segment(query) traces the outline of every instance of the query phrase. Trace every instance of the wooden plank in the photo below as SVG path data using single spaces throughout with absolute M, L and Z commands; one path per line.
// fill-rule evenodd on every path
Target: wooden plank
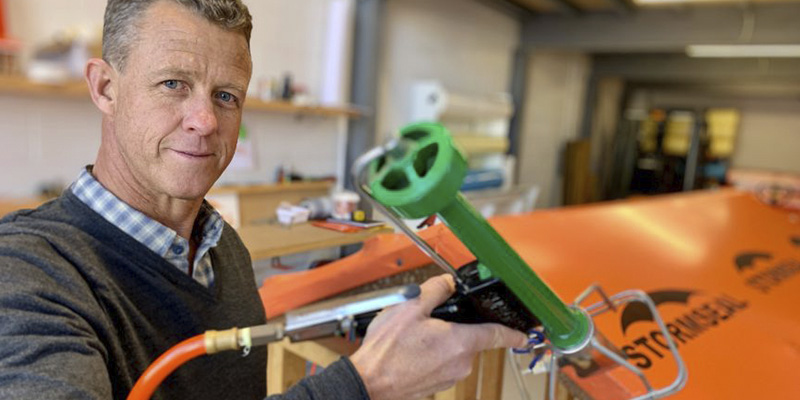
M 245 245 L 251 253 L 251 257 L 255 260 L 270 258 L 313 250 L 359 243 L 375 235 L 394 232 L 391 227 L 385 226 L 368 229 L 353 233 L 343 233 L 316 227 L 306 223 L 286 227 L 276 224 L 270 224 L 243 226 L 239 229 L 239 233 Z

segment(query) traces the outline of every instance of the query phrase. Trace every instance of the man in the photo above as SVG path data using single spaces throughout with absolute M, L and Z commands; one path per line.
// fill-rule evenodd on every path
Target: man
M 257 295 L 250 259 L 238 236 L 202 198 L 232 159 L 252 65 L 249 51 L 250 15 L 240 0 L 109 0 L 105 16 L 103 47 L 104 58 L 89 60 L 85 73 L 93 102 L 103 114 L 101 145 L 96 160 L 61 197 L 37 209 L 10 215 L 0 227 L 0 398 L 61 398 L 96 399 L 125 398 L 144 369 L 158 356 L 177 342 L 208 330 L 265 323 L 264 311 Z M 372 324 L 362 346 L 353 356 L 334 363 L 321 374 L 303 380 L 280 399 L 416 399 L 447 387 L 468 374 L 474 354 L 483 349 L 524 345 L 525 335 L 497 325 L 470 326 L 453 324 L 429 318 L 430 311 L 453 292 L 452 282 L 443 276 L 424 283 L 421 298 L 383 312 Z M 265 395 L 266 349 L 260 348 L 245 356 L 225 353 L 195 360 L 177 370 L 156 392 L 158 398 L 255 399 Z

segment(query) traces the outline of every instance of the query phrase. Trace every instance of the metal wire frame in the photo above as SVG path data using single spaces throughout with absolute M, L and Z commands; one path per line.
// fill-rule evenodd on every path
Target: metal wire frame
M 586 348 L 596 350 L 630 371 L 638 377 L 647 391 L 643 394 L 628 400 L 660 399 L 669 396 L 679 391 L 685 386 L 688 376 L 688 371 L 678 351 L 677 347 L 651 298 L 644 292 L 640 290 L 627 290 L 608 297 L 598 285 L 592 285 L 579 295 L 572 305 L 579 308 L 588 313 L 592 318 L 609 311 L 613 311 L 624 304 L 635 301 L 644 303 L 648 308 L 667 342 L 668 347 L 674 358 L 678 369 L 676 377 L 671 383 L 659 388 L 654 388 L 643 372 L 624 358 L 604 345 L 593 335 Z M 558 360 L 567 355 L 549 345 L 546 349 L 551 352 L 548 368 L 548 400 L 556 400 L 558 370 Z M 515 366 L 515 379 L 524 399 L 529 399 L 527 391 L 524 386 L 518 364 L 514 358 L 511 363 Z M 585 307 L 580 306 L 591 293 L 597 293 L 603 300 Z

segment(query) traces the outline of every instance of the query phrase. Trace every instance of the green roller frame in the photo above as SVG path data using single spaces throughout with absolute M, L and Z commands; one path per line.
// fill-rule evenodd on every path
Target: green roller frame
M 550 341 L 555 347 L 564 352 L 583 347 L 591 337 L 591 323 L 588 316 L 583 311 L 566 305 L 533 271 L 509 245 L 465 199 L 459 190 L 467 171 L 467 164 L 463 155 L 455 148 L 450 134 L 442 125 L 433 123 L 420 123 L 405 127 L 400 133 L 401 147 L 371 163 L 368 184 L 373 197 L 383 205 L 404 218 L 415 219 L 437 214 L 440 218 L 494 276 L 500 279 L 541 322 Z

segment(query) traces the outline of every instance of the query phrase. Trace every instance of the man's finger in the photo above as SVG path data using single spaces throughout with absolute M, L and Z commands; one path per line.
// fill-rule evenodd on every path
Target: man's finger
M 420 285 L 421 290 L 420 303 L 426 315 L 430 315 L 433 309 L 445 302 L 455 291 L 455 285 L 452 276 L 444 274 L 429 279 Z
M 474 350 L 479 351 L 491 349 L 513 347 L 517 348 L 526 347 L 528 340 L 527 335 L 519 331 L 494 323 L 486 323 L 484 324 L 456 324 L 456 328 L 460 337 L 471 337 L 474 341 L 475 346 Z

